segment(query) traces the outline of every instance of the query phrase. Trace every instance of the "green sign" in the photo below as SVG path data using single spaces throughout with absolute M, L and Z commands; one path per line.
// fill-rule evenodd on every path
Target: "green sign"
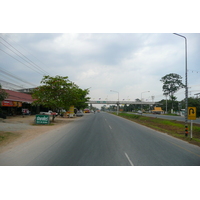
M 36 119 L 35 120 L 36 124 L 49 124 L 49 115 L 36 115 Z

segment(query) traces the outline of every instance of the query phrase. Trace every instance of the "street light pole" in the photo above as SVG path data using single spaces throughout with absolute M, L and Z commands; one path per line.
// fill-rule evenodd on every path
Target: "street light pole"
M 118 97 L 117 108 L 117 116 L 119 112 L 119 92 L 111 90 L 110 91 L 110 92 L 114 92 L 118 93 Z
M 185 39 L 185 136 L 188 136 L 188 91 L 187 76 L 187 38 L 185 36 L 175 33 L 174 34 L 181 37 Z

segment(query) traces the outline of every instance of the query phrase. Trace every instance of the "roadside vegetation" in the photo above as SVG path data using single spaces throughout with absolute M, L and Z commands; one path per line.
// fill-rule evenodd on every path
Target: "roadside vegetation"
M 71 81 L 70 81 L 66 75 L 65 77 L 59 76 L 52 77 L 50 76 L 44 76 L 41 82 L 42 85 L 34 89 L 32 95 L 33 99 L 35 99 L 32 105 L 38 106 L 42 105 L 45 107 L 49 108 L 55 112 L 63 110 L 69 110 L 70 106 L 74 105 L 78 110 L 86 108 L 89 105 L 84 102 L 87 102 L 90 98 L 86 96 L 89 94 L 89 89 L 82 89 L 77 85 Z M 53 117 L 52 121 L 54 121 L 55 115 L 53 115 Z
M 148 117 L 140 115 L 131 114 L 125 113 L 119 113 L 119 116 L 130 120 L 145 126 L 164 133 L 168 133 L 167 134 L 183 140 L 196 145 L 200 146 L 200 125 L 194 123 L 193 126 L 193 135 L 191 140 L 190 135 L 190 124 L 188 123 L 189 126 L 188 127 L 189 133 L 187 138 L 185 135 L 185 126 L 184 122 L 179 122 L 175 120 L 170 120 L 162 119 L 154 117 Z M 116 116 L 116 112 L 111 114 L 115 114 Z
M 0 146 L 5 144 L 8 143 L 10 142 L 8 141 L 15 139 L 19 137 L 21 135 L 12 132 L 0 131 Z

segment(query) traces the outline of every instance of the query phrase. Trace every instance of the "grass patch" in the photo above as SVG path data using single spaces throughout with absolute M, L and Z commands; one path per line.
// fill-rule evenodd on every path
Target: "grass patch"
M 13 132 L 8 132 L 0 131 L 0 145 L 3 145 L 16 138 L 20 136 L 20 134 L 12 133 Z
M 126 113 L 119 113 L 119 116 L 130 120 L 148 127 L 158 131 L 163 132 L 175 137 L 189 142 L 190 143 L 200 146 L 200 125 L 198 124 L 193 124 L 193 132 L 192 134 L 193 136 L 191 141 L 190 134 L 190 123 L 188 123 L 188 127 L 189 133 L 187 138 L 185 135 L 185 123 L 174 120 L 168 120 L 154 117 L 150 117 L 139 115 L 132 114 Z M 115 114 L 116 116 L 116 112 L 111 114 Z

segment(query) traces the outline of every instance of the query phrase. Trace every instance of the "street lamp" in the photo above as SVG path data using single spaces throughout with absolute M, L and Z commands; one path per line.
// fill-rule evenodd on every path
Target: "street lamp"
M 111 90 L 110 91 L 110 92 L 114 92 L 118 93 L 118 97 L 117 110 L 117 116 L 119 112 L 119 92 Z
M 141 95 L 141 113 L 142 111 L 142 94 L 144 93 L 151 92 L 149 91 L 144 91 L 146 92 L 142 92 Z
M 187 125 L 188 121 L 188 88 L 187 84 L 188 86 L 187 81 L 187 38 L 185 36 L 175 33 L 174 34 L 181 37 L 185 39 L 185 136 L 189 135 L 188 134 L 188 123 Z

